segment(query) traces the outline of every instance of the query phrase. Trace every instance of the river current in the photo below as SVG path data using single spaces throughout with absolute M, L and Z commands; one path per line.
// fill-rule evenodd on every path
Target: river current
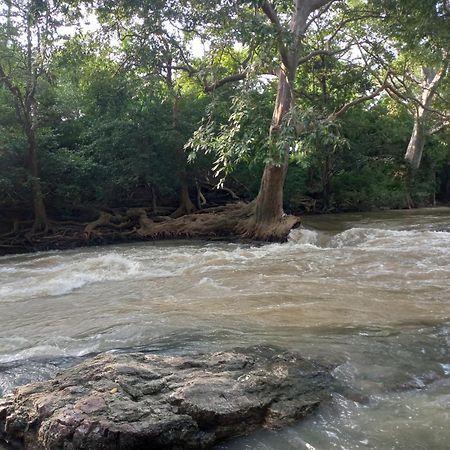
M 133 244 L 0 257 L 0 396 L 25 383 L 48 378 L 62 368 L 75 363 L 85 356 L 103 351 L 141 350 L 165 353 L 186 353 L 262 343 L 279 345 L 335 365 L 334 376 L 346 387 L 309 419 L 278 432 L 262 431 L 223 444 L 216 448 L 233 450 L 350 449 L 450 449 L 450 207 L 424 210 L 306 217 L 303 227 L 292 232 L 288 243 L 261 245 L 195 241 Z

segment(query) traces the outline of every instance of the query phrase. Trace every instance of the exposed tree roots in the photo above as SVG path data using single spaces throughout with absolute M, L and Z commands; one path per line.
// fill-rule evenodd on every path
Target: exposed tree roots
M 262 241 L 275 241 L 282 242 L 286 240 L 290 230 L 299 225 L 299 217 L 285 215 L 277 221 L 256 223 L 254 211 L 254 204 L 234 203 L 229 205 L 200 210 L 180 217 L 158 216 L 153 213 L 151 208 L 131 208 L 124 212 L 107 211 L 101 211 L 97 219 L 88 223 L 66 222 L 52 222 L 50 226 L 51 232 L 31 233 L 29 228 L 23 229 L 16 224 L 13 231 L 0 237 L 0 254 L 26 252 L 39 250 L 60 249 L 120 242 L 143 240 L 182 239 L 196 238 L 201 239 L 242 239 Z
M 128 210 L 127 216 L 138 218 L 139 228 L 135 231 L 138 235 L 146 238 L 155 239 L 200 238 L 232 237 L 264 241 L 285 241 L 291 229 L 299 224 L 299 218 L 294 216 L 285 216 L 276 222 L 256 223 L 254 216 L 254 208 L 253 204 L 238 203 L 227 206 L 203 210 L 174 219 L 170 219 L 158 222 L 149 219 L 144 210 L 140 209 Z

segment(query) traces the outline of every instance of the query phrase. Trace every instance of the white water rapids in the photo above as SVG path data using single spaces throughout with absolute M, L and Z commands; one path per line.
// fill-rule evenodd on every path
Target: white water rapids
M 313 217 L 305 219 L 305 228 L 294 230 L 287 244 L 251 245 L 223 243 L 185 242 L 146 243 L 0 257 L 0 395 L 23 383 L 47 378 L 84 355 L 116 349 L 138 349 L 161 352 L 191 352 L 262 343 L 276 344 L 334 364 L 336 378 L 348 387 L 348 391 L 335 394 L 332 402 L 322 407 L 314 417 L 280 432 L 259 432 L 222 445 L 221 449 L 398 449 L 448 449 L 450 436 L 450 208 L 427 210 Z

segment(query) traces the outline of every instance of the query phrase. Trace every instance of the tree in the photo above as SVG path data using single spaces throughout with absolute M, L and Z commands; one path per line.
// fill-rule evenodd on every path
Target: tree
M 420 165 L 427 135 L 437 132 L 447 125 L 450 119 L 448 99 L 443 98 L 440 93 L 449 72 L 450 54 L 448 47 L 450 40 L 450 5 L 448 0 L 408 0 L 404 1 L 394 0 L 384 0 L 372 6 L 380 9 L 380 14 L 384 19 L 380 30 L 385 38 L 388 37 L 388 45 L 393 48 L 396 56 L 393 61 L 385 60 L 381 63 L 385 65 L 390 64 L 390 72 L 387 91 L 390 96 L 407 108 L 413 118 L 413 129 L 406 150 L 405 159 L 412 170 L 417 170 Z M 438 108 L 433 107 L 436 100 L 438 100 Z M 376 59 L 380 62 L 380 54 Z
M 308 19 L 312 13 L 324 6 L 333 3 L 328 0 L 309 0 L 303 1 L 297 0 L 292 2 L 290 14 L 289 27 L 281 22 L 280 16 L 277 12 L 275 5 L 266 0 L 261 3 L 261 8 L 271 23 L 278 40 L 278 51 L 281 62 L 278 72 L 278 87 L 269 134 L 269 139 L 275 142 L 280 130 L 288 115 L 295 110 L 295 101 L 294 84 L 298 68 L 302 39 L 308 27 Z M 282 228 L 291 228 L 296 222 L 295 218 L 283 219 L 283 188 L 287 172 L 289 157 L 289 147 L 287 143 L 284 149 L 276 160 L 267 163 L 263 173 L 259 192 L 255 201 L 254 218 L 248 226 L 246 235 L 259 239 L 269 239 L 275 236 L 280 237 L 287 232 L 279 229 L 280 222 L 283 222 Z
M 33 245 L 43 249 L 47 242 L 63 246 L 106 239 L 238 236 L 267 240 L 284 240 L 300 219 L 283 214 L 283 207 L 295 214 L 309 208 L 323 211 L 405 206 L 405 186 L 416 204 L 428 204 L 439 181 L 446 183 L 445 161 L 448 157 L 448 133 L 443 132 L 448 114 L 448 70 L 444 59 L 448 33 L 445 2 L 430 0 L 335 0 L 323 1 L 271 0 L 239 0 L 223 2 L 208 0 L 101 0 L 89 2 L 90 12 L 80 19 L 90 22 L 95 11 L 100 24 L 90 36 L 81 28 L 72 27 L 67 40 L 59 24 L 73 20 L 71 10 L 63 10 L 60 2 L 8 1 L 1 20 L 0 64 L 2 71 L 0 91 L 0 179 L 2 218 L 2 248 Z M 417 112 L 419 117 L 414 143 L 427 143 L 422 166 L 408 182 L 402 154 Z M 251 203 L 237 203 L 233 194 L 231 205 L 213 195 L 205 200 L 197 188 L 197 206 L 191 196 L 196 181 L 221 182 Z M 29 190 L 34 194 L 35 230 L 46 230 L 46 206 L 56 220 L 52 222 L 53 237 L 29 236 Z M 203 42 L 204 52 L 193 52 L 193 44 Z M 203 158 L 197 150 L 208 152 Z
M 160 131 L 165 131 L 167 143 L 171 146 L 170 155 L 176 166 L 175 171 L 178 178 L 179 206 L 172 216 L 176 217 L 193 212 L 196 208 L 189 196 L 189 186 L 192 182 L 188 173 L 187 156 L 183 149 L 186 139 L 184 135 L 192 117 L 184 116 L 181 111 L 185 99 L 183 89 L 180 83 L 182 72 L 191 71 L 190 62 L 193 58 L 188 49 L 187 41 L 175 24 L 178 19 L 183 20 L 183 2 L 169 2 L 153 1 L 131 2 L 125 0 L 117 2 L 101 1 L 97 3 L 97 14 L 102 26 L 102 32 L 114 40 L 118 40 L 115 50 L 121 61 L 122 68 L 143 78 L 148 84 L 158 85 L 165 96 L 163 102 L 170 106 L 171 118 L 160 125 Z
M 425 138 L 427 133 L 432 134 L 433 130 L 429 125 L 429 118 L 432 114 L 433 101 L 439 87 L 440 83 L 444 77 L 448 68 L 448 56 L 445 56 L 446 60 L 438 70 L 428 67 L 422 67 L 423 77 L 420 86 L 421 93 L 420 98 L 414 98 L 412 108 L 413 108 L 414 126 L 405 156 L 406 161 L 409 163 L 412 169 L 418 169 L 420 165 L 425 144 Z
M 360 5 L 353 11 L 345 6 L 346 2 L 334 0 L 280 1 L 272 3 L 268 1 L 242 1 L 230 2 L 211 8 L 211 1 L 191 0 L 187 2 L 172 2 L 144 1 L 137 4 L 124 0 L 119 2 L 100 2 L 97 11 L 107 30 L 116 32 L 121 41 L 126 63 L 139 68 L 145 76 L 156 75 L 164 79 L 173 105 L 173 133 L 177 132 L 178 117 L 176 106 L 178 102 L 177 81 L 182 71 L 197 80 L 205 92 L 213 94 L 225 85 L 269 73 L 277 76 L 277 93 L 274 103 L 272 119 L 264 146 L 266 163 L 256 199 L 243 210 L 235 232 L 246 237 L 267 240 L 285 238 L 292 227 L 299 222 L 298 218 L 283 215 L 283 188 L 291 151 L 295 141 L 305 130 L 300 120 L 295 96 L 298 66 L 312 59 L 345 53 L 351 46 L 351 40 L 342 38 L 347 22 L 364 19 Z M 185 159 L 179 151 L 176 158 L 181 162 L 179 171 L 182 199 L 178 213 L 192 212 L 192 205 L 187 194 L 185 175 Z M 305 44 L 306 33 L 318 34 L 325 23 L 331 31 L 324 49 Z M 210 46 L 203 58 L 194 58 L 188 47 L 194 37 L 205 40 Z M 379 94 L 379 88 L 375 93 L 351 102 L 329 115 L 328 119 L 335 119 L 360 101 L 369 100 Z M 235 60 L 235 64 L 226 64 L 228 56 Z M 235 45 L 241 45 L 242 51 L 235 51 Z M 195 139 L 190 143 L 196 147 Z
M 240 71 L 229 75 L 213 83 L 216 89 L 226 83 L 238 80 L 256 78 L 255 89 L 259 89 L 257 77 L 266 74 L 277 75 L 277 84 L 271 123 L 264 144 L 266 164 L 262 174 L 259 191 L 255 199 L 247 208 L 247 215 L 238 228 L 242 236 L 263 240 L 280 240 L 285 239 L 290 229 L 300 221 L 297 217 L 286 216 L 283 211 L 283 188 L 286 177 L 290 154 L 298 137 L 304 130 L 304 125 L 298 120 L 298 106 L 296 102 L 296 78 L 299 65 L 317 56 L 343 53 L 342 49 L 332 51 L 328 48 L 313 49 L 305 48 L 304 39 L 308 30 L 317 27 L 317 21 L 329 12 L 334 4 L 345 2 L 307 0 L 309 1 L 259 2 L 236 2 L 232 13 L 233 23 L 242 23 L 239 43 L 245 48 L 249 56 L 250 67 L 242 67 Z M 227 161 L 228 149 L 223 147 L 230 145 L 232 138 L 245 135 L 249 144 L 260 140 L 241 132 L 240 118 L 247 118 L 247 114 L 241 109 L 233 112 L 229 120 L 230 129 L 222 128 L 218 149 L 223 153 L 218 159 L 218 163 Z M 196 134 L 191 142 L 194 149 L 208 149 L 208 138 L 204 139 L 201 132 Z M 207 125 L 201 131 L 204 135 L 213 134 L 212 127 Z M 242 103 L 238 98 L 234 104 L 241 108 Z M 245 144 L 240 146 L 245 154 Z M 332 40 L 339 31 L 333 33 Z
M 37 99 L 40 80 L 44 77 L 54 42 L 54 31 L 58 24 L 56 17 L 58 10 L 56 3 L 52 1 L 42 2 L 31 0 L 7 0 L 6 9 L 2 11 L 2 20 L 0 31 L 0 82 L 13 98 L 16 114 L 26 137 L 28 157 L 28 167 L 30 178 L 34 217 L 33 232 L 48 230 L 48 220 L 40 174 L 37 137 L 39 127 L 38 110 L 39 106 Z
M 296 95 L 303 83 L 297 76 L 299 66 L 319 57 L 323 59 L 344 54 L 355 45 L 352 34 L 347 32 L 350 23 L 360 21 L 372 16 L 374 12 L 365 10 L 359 2 L 352 2 L 353 6 L 349 8 L 343 1 L 297 1 L 272 2 L 265 1 L 254 3 L 256 16 L 263 14 L 270 25 L 269 29 L 255 19 L 251 22 L 254 27 L 253 34 L 258 36 L 246 44 L 249 49 L 260 49 L 259 66 L 253 70 L 260 75 L 268 72 L 277 75 L 277 93 L 267 140 L 264 146 L 267 151 L 265 165 L 258 194 L 250 206 L 251 216 L 242 228 L 244 236 L 263 240 L 280 239 L 286 236 L 290 228 L 298 222 L 298 218 L 285 216 L 283 212 L 283 191 L 290 155 L 295 149 L 299 140 L 306 139 L 309 132 L 316 133 L 315 128 L 322 126 L 327 127 L 350 108 L 364 101 L 371 100 L 380 94 L 385 86 L 384 78 L 379 82 L 380 86 L 371 92 L 364 91 L 334 111 L 323 111 L 313 124 L 307 111 L 302 111 L 302 106 Z M 279 61 L 279 67 L 273 67 L 264 55 L 260 41 L 265 40 L 270 42 L 270 37 L 274 38 L 277 52 L 272 56 Z M 197 136 L 194 137 L 194 146 L 207 148 L 208 143 Z M 317 47 L 318 37 L 324 37 L 324 46 Z M 239 77 L 238 73 L 225 78 L 229 80 Z M 322 78 L 318 85 L 324 87 L 326 83 Z M 328 102 L 328 93 L 322 93 Z M 240 128 L 231 122 L 234 130 Z M 232 122 L 236 122 L 234 118 L 237 114 L 232 114 Z M 221 139 L 226 145 L 229 139 Z M 222 134 L 231 134 L 225 130 Z M 309 33 L 310 39 L 306 39 Z

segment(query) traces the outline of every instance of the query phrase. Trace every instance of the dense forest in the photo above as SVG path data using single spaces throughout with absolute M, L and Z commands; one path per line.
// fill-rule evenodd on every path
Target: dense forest
M 450 4 L 448 0 L 166 0 L 91 0 L 1 0 L 0 27 L 0 253 L 146 238 L 231 236 L 263 240 L 283 240 L 302 214 L 427 206 L 450 200 L 450 51 Z

